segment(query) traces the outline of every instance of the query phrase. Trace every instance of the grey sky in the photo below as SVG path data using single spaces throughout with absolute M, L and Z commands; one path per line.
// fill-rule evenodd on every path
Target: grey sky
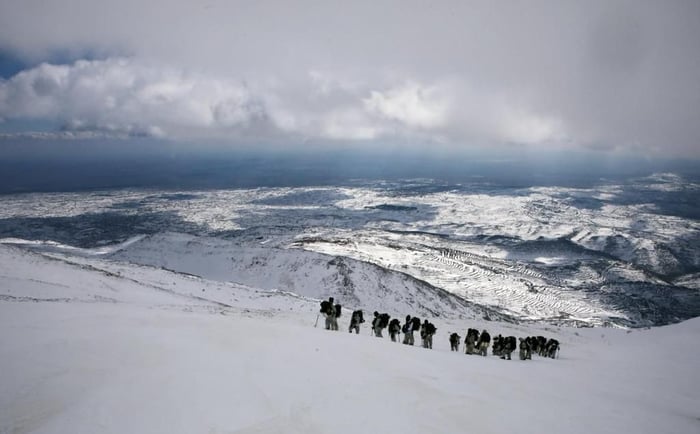
M 70 130 L 162 136 L 178 139 L 220 139 L 234 143 L 255 140 L 296 143 L 307 141 L 407 142 L 414 145 L 437 144 L 448 147 L 476 147 L 506 144 L 545 148 L 582 147 L 614 152 L 700 157 L 700 1 L 524 1 L 510 2 L 344 1 L 130 1 L 0 1 L 0 48 L 35 65 L 61 52 L 72 58 L 69 64 L 36 66 L 0 83 L 0 116 L 6 125 L 28 120 L 46 121 Z M 72 62 L 88 52 L 98 59 Z

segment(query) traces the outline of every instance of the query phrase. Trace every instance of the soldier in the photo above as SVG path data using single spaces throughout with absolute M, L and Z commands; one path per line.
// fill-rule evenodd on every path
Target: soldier
M 373 315 L 374 317 L 372 323 L 372 330 L 376 337 L 382 337 L 380 328 L 379 327 L 380 320 L 378 311 L 374 311 Z
M 521 338 L 519 338 L 519 356 L 520 360 L 531 360 L 531 351 L 529 338 L 525 339 Z
M 541 356 L 545 356 L 545 354 L 547 339 L 543 336 L 538 336 L 534 339 L 536 339 L 537 347 L 537 353 Z
M 546 357 L 548 357 L 554 359 L 556 356 L 559 349 L 559 342 L 555 339 L 551 338 L 547 341 L 546 346 L 545 353 Z
M 436 331 L 435 326 L 426 319 L 421 327 L 421 336 L 424 349 L 425 348 L 432 349 L 432 338 Z
M 350 334 L 354 329 L 357 335 L 358 333 L 359 335 L 360 328 L 360 324 L 364 322 L 362 310 L 357 310 L 352 313 L 349 329 Z
M 450 335 L 450 339 L 449 339 L 451 347 L 451 351 L 459 351 L 460 336 L 455 332 Z
M 412 319 L 410 315 L 406 315 L 406 323 L 403 325 L 402 330 L 403 334 L 404 332 L 404 337 L 403 344 L 412 345 L 414 344 L 413 330 L 412 323 Z
M 417 317 L 413 317 L 412 320 L 412 329 L 415 331 L 420 331 L 421 327 L 421 322 L 419 318 Z
M 501 334 L 500 334 L 493 338 L 492 353 L 492 355 L 500 356 L 502 355 L 503 347 L 503 338 Z
M 516 346 L 516 338 L 513 336 L 509 336 L 502 339 L 503 345 L 501 353 L 501 359 L 511 360 L 511 353 L 515 350 Z
M 400 322 L 396 317 L 389 322 L 389 331 L 392 342 L 397 342 L 397 336 L 400 334 L 401 328 Z
M 483 330 L 480 335 L 479 338 L 477 345 L 478 350 L 478 354 L 482 355 L 483 356 L 487 356 L 487 350 L 489 346 L 491 338 L 490 337 L 489 333 L 485 330 Z
M 338 330 L 338 321 L 337 319 L 341 316 L 342 310 L 341 305 L 339 304 L 335 304 L 333 308 L 333 311 L 331 323 L 331 330 L 337 331 Z
M 479 333 L 477 329 L 469 328 L 466 335 L 465 340 L 465 354 L 474 354 L 475 350 L 475 347 L 479 337 Z
M 333 297 L 329 297 L 328 301 L 321 301 L 321 307 L 320 312 L 324 315 L 325 319 L 325 326 L 326 330 L 332 330 L 333 324 L 335 322 L 336 315 Z
M 374 318 L 372 324 L 372 329 L 376 337 L 383 337 L 382 332 L 383 329 L 386 328 L 389 322 L 390 316 L 386 313 L 379 314 L 376 310 L 374 313 Z

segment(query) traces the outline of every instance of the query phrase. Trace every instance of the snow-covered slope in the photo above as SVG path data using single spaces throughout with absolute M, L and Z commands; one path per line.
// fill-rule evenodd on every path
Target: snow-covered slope
M 484 316 L 503 319 L 507 317 L 489 309 L 481 307 L 402 272 L 389 270 L 376 265 L 340 256 L 333 256 L 302 250 L 260 246 L 256 247 L 246 246 L 220 239 L 179 234 L 159 234 L 146 237 L 109 255 L 111 259 L 154 266 L 192 274 L 215 280 L 233 282 L 264 289 L 285 291 L 316 299 L 324 299 L 332 295 L 343 300 L 344 307 L 372 312 L 376 310 L 402 316 L 407 314 L 425 316 L 455 318 L 480 318 Z
M 54 252 L 43 255 L 0 244 L 0 433 L 353 433 L 371 431 L 391 433 L 451 433 L 474 432 L 505 433 L 696 433 L 700 424 L 700 380 L 695 366 L 700 350 L 694 343 L 700 331 L 700 319 L 649 330 L 575 329 L 452 318 L 432 318 L 438 329 L 433 350 L 405 346 L 369 336 L 366 324 L 360 335 L 345 333 L 348 317 L 342 316 L 340 333 L 313 328 L 318 302 L 277 291 L 267 291 L 124 262 Z M 492 334 L 556 336 L 563 344 L 557 360 L 534 357 L 532 361 L 507 361 L 449 352 L 447 337 L 452 330 L 463 334 L 466 327 L 488 328 Z
M 128 264 L 94 258 L 53 253 L 40 254 L 13 247 L 0 245 L 0 300 L 12 302 L 47 302 L 91 304 L 99 303 L 128 304 L 151 308 L 178 309 L 184 306 L 189 310 L 200 310 L 217 313 L 223 310 L 247 314 L 253 310 L 259 315 L 285 314 L 291 310 L 313 314 L 317 311 L 318 300 L 301 297 L 296 294 L 280 291 L 269 291 L 226 282 L 203 279 L 197 276 L 151 267 Z

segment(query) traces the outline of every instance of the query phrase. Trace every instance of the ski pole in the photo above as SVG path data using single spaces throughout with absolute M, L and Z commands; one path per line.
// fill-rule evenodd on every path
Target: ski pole
M 316 329 L 318 321 L 320 315 L 321 314 L 317 313 L 317 316 L 314 326 Z

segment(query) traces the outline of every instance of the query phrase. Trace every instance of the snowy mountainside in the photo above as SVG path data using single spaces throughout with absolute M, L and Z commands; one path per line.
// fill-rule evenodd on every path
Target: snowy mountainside
M 577 324 L 640 326 L 673 322 L 700 314 L 700 294 L 691 287 L 677 286 L 655 275 L 618 260 L 565 242 L 539 242 L 547 247 L 543 250 L 531 250 L 535 242 L 524 243 L 530 260 L 518 251 L 511 255 L 508 246 L 499 241 L 493 242 L 485 249 L 483 242 L 458 241 L 428 233 L 414 234 L 377 235 L 377 231 L 355 231 L 351 234 L 343 235 L 333 232 L 320 236 L 298 237 L 292 246 L 326 253 L 332 255 L 343 255 L 378 264 L 389 269 L 398 269 L 478 304 L 489 306 L 523 320 L 544 320 L 552 322 L 569 322 Z
M 0 433 L 115 433 L 134 432 L 165 433 L 356 433 L 369 429 L 406 434 L 436 432 L 540 433 L 549 431 L 562 434 L 615 433 L 696 433 L 699 425 L 700 386 L 694 361 L 700 356 L 699 346 L 690 345 L 700 332 L 700 318 L 650 330 L 578 329 L 539 324 L 516 324 L 465 318 L 430 318 L 438 328 L 433 350 L 407 346 L 369 336 L 366 323 L 359 335 L 347 333 L 348 315 L 340 317 L 340 333 L 313 327 L 319 302 L 279 291 L 269 291 L 117 260 L 83 252 L 39 252 L 0 244 L 0 369 L 3 391 L 0 395 Z M 492 334 L 553 337 L 563 343 L 559 358 L 505 361 L 493 356 L 469 356 L 449 351 L 448 337 L 451 330 L 463 334 L 467 327 L 487 328 Z
M 170 232 L 225 240 L 240 251 L 239 261 L 217 259 L 225 280 L 254 283 L 269 288 L 298 291 L 344 288 L 340 264 L 356 276 L 377 275 L 363 281 L 378 289 L 381 285 L 377 277 L 389 269 L 399 288 L 407 275 L 427 286 L 446 291 L 486 310 L 527 321 L 638 327 L 667 324 L 700 315 L 700 206 L 700 187 L 673 174 L 660 174 L 619 183 L 601 180 L 598 185 L 582 188 L 548 186 L 521 188 L 474 183 L 458 185 L 429 180 L 377 181 L 340 186 L 169 192 L 145 190 L 5 195 L 0 198 L 0 237 L 6 237 L 3 243 L 19 243 L 36 250 L 66 250 L 56 243 L 108 253 L 114 245 L 143 236 Z M 138 254 L 136 245 L 126 249 L 122 259 L 168 267 L 168 246 L 162 244 L 162 254 Z M 316 253 L 340 258 L 334 276 L 309 273 L 305 266 L 320 270 L 330 262 Z M 262 266 L 263 262 L 282 268 L 273 272 Z M 206 255 L 212 241 L 207 248 L 193 253 Z M 261 258 L 256 265 L 251 256 Z M 234 268 L 239 277 L 231 277 Z
M 609 309 L 581 291 L 571 291 L 562 283 L 533 267 L 513 261 L 508 261 L 464 250 L 456 250 L 453 243 L 424 234 L 403 234 L 388 241 L 370 232 L 354 232 L 350 238 L 316 237 L 311 239 L 299 238 L 293 245 L 330 254 L 350 256 L 369 261 L 376 261 L 384 267 L 400 269 L 466 299 L 488 306 L 495 306 L 522 319 L 594 322 L 622 316 L 622 312 Z M 459 242 L 461 249 L 467 245 L 463 242 Z
M 167 309 L 193 309 L 216 313 L 225 310 L 239 313 L 257 310 L 259 315 L 271 315 L 282 310 L 304 311 L 311 315 L 317 311 L 318 301 L 279 291 L 268 291 L 225 282 L 215 281 L 159 268 L 120 263 L 92 257 L 77 256 L 58 253 L 38 253 L 0 244 L 0 300 L 10 302 L 47 302 L 93 304 L 99 303 L 126 304 Z
M 474 304 L 404 273 L 393 271 L 368 263 L 341 256 L 333 256 L 297 249 L 241 246 L 226 240 L 180 234 L 159 234 L 146 237 L 107 256 L 109 259 L 166 268 L 224 282 L 233 282 L 269 290 L 279 290 L 317 299 L 324 299 L 332 295 L 347 308 L 362 309 L 367 313 L 375 310 L 401 316 L 408 314 L 424 316 L 455 318 L 473 318 L 485 316 L 506 320 L 506 316 Z

